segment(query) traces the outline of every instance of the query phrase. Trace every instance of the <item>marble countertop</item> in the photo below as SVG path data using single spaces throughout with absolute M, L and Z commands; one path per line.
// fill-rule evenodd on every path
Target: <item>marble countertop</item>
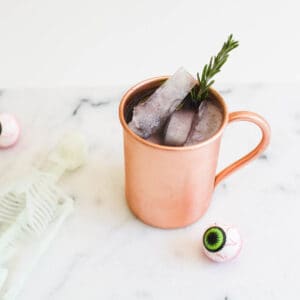
M 19 299 L 43 300 L 88 299 L 195 299 L 220 300 L 297 299 L 299 290 L 298 282 L 300 263 L 298 256 L 300 249 L 297 230 L 300 226 L 299 210 L 300 182 L 299 156 L 300 150 L 300 118 L 299 85 L 227 85 L 217 87 L 224 96 L 231 110 L 251 110 L 262 114 L 270 123 L 272 130 L 271 143 L 267 151 L 256 160 L 221 183 L 215 191 L 210 208 L 204 217 L 192 226 L 175 230 L 162 230 L 146 226 L 134 217 L 127 207 L 124 196 L 124 185 L 122 133 L 117 114 L 119 99 L 126 88 L 117 86 L 113 88 L 9 89 L 0 91 L 0 110 L 16 114 L 22 125 L 22 138 L 14 149 L 1 151 L 0 170 L 0 185 L 4 186 L 7 182 L 27 172 L 31 165 L 38 163 L 64 133 L 73 130 L 79 131 L 86 137 L 89 153 L 87 164 L 77 172 L 63 178 L 60 185 L 75 198 L 75 211 L 68 219 L 57 237 L 32 274 Z M 203 227 L 215 221 L 234 224 L 240 229 L 244 242 L 242 252 L 236 260 L 223 264 L 212 263 L 203 256 L 200 249 L 201 234 Z M 224 135 L 220 158 L 219 169 L 238 157 L 256 144 L 259 138 L 259 130 L 247 123 L 231 124 Z

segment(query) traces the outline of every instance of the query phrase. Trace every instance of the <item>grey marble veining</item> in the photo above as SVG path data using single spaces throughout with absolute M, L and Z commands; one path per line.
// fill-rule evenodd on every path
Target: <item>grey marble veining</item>
M 83 105 L 87 104 L 88 105 L 92 107 L 98 107 L 102 105 L 109 104 L 109 101 L 101 101 L 95 102 L 90 99 L 86 98 L 81 98 L 79 102 L 75 109 L 73 110 L 72 114 L 73 116 L 77 115 L 77 114 L 82 106 Z
M 272 127 L 272 139 L 269 149 L 256 160 L 221 183 L 216 189 L 210 208 L 205 216 L 191 227 L 175 230 L 161 230 L 144 225 L 133 216 L 127 207 L 124 196 L 124 183 L 122 133 L 118 118 L 118 102 L 125 88 L 31 89 L 5 90 L 0 99 L 0 110 L 16 114 L 22 125 L 22 137 L 17 146 L 11 150 L 1 151 L 0 168 L 0 185 L 4 186 L 7 182 L 27 173 L 32 165 L 38 165 L 49 150 L 64 133 L 73 130 L 81 132 L 87 140 L 89 155 L 88 163 L 76 173 L 64 177 L 61 186 L 74 197 L 76 209 L 36 268 L 19 299 L 49 299 L 53 300 L 78 299 L 228 299 L 296 299 L 300 263 L 297 257 L 300 247 L 297 237 L 297 231 L 300 226 L 299 212 L 300 180 L 299 156 L 300 150 L 300 117 L 299 85 L 257 85 L 228 85 L 216 87 L 223 95 L 230 110 L 251 110 L 264 115 Z M 201 254 L 200 245 L 202 231 L 206 225 L 215 221 L 236 224 L 243 235 L 244 244 L 241 254 L 236 260 L 222 265 L 211 263 Z M 219 170 L 255 146 L 259 138 L 259 131 L 254 126 L 243 123 L 235 123 L 228 126 L 224 135 L 219 164 Z

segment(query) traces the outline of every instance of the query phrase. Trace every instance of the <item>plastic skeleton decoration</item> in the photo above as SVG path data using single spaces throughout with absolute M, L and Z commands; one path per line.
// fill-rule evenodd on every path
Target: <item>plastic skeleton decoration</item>
M 240 251 L 242 246 L 242 242 L 241 237 L 239 232 L 236 227 L 225 225 L 221 225 L 215 224 L 204 231 L 203 238 L 203 248 L 204 252 L 207 256 L 207 257 L 216 262 L 223 262 L 228 261 L 234 258 L 238 255 Z
M 40 170 L 35 170 L 26 178 L 9 186 L 4 190 L 0 192 L 0 300 L 14 300 L 20 292 L 26 280 L 37 263 L 39 259 L 47 249 L 66 218 L 73 211 L 73 199 L 61 190 L 56 184 L 60 177 L 66 172 L 74 171 L 84 163 L 86 155 L 86 150 L 84 142 L 81 136 L 74 134 L 65 136 L 60 144 L 51 152 L 43 166 Z

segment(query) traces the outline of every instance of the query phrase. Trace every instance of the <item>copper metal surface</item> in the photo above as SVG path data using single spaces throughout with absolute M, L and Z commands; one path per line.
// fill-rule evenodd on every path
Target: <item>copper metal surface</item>
M 228 113 L 227 107 L 221 95 L 212 88 L 210 92 L 223 108 L 224 116 L 222 126 L 211 138 L 193 146 L 181 147 L 173 147 L 155 144 L 141 138 L 130 130 L 125 119 L 125 109 L 134 97 L 145 91 L 158 87 L 168 76 L 163 76 L 146 80 L 129 89 L 123 97 L 119 107 L 119 117 L 123 128 L 124 138 L 125 173 L 125 193 L 128 204 L 134 214 L 144 222 L 150 225 L 163 228 L 174 228 L 186 226 L 198 220 L 208 208 L 215 185 L 227 176 L 259 155 L 268 146 L 270 135 L 270 128 L 267 122 L 256 113 L 243 111 Z M 226 168 L 216 176 L 216 170 L 222 134 L 227 124 L 234 121 L 248 121 L 258 125 L 262 133 L 261 141 L 254 150 Z

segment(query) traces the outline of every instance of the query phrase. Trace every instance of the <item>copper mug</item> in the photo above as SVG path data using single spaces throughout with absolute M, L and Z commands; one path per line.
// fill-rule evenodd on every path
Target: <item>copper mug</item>
M 270 128 L 265 119 L 256 113 L 245 111 L 238 111 L 229 113 L 225 102 L 220 94 L 211 88 L 210 93 L 220 104 L 223 109 L 224 115 L 222 126 L 212 137 L 196 145 L 181 147 L 173 147 L 155 144 L 143 139 L 130 130 L 127 124 L 132 107 L 142 98 L 151 93 L 169 77 L 165 76 L 146 80 L 129 89 L 122 98 L 119 108 L 119 117 L 123 128 L 124 140 L 125 170 L 125 192 L 128 205 L 134 214 L 145 223 L 159 228 L 176 228 L 188 225 L 199 219 L 207 211 L 215 186 L 226 177 L 255 158 L 264 151 L 270 140 Z M 228 124 L 235 121 L 247 121 L 256 124 L 262 132 L 262 137 L 257 147 L 240 159 L 230 165 L 216 175 L 216 170 L 221 139 L 225 128 Z

